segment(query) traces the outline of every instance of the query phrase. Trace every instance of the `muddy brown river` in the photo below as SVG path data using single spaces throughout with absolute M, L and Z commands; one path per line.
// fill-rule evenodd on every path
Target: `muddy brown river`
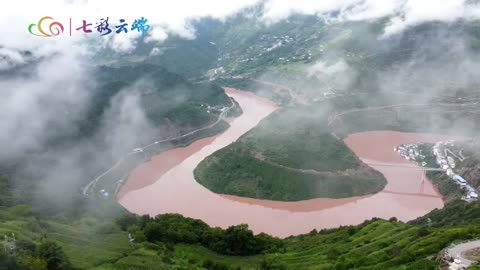
M 253 199 L 213 193 L 196 182 L 193 175 L 193 171 L 200 161 L 214 152 L 232 143 L 276 109 L 275 103 L 249 93 L 226 88 L 226 92 L 240 104 L 244 113 L 230 122 L 231 127 L 221 134 L 212 137 L 199 140 L 186 147 L 177 148 L 162 153 L 136 168 L 130 175 L 118 196 L 119 203 L 132 213 L 155 215 L 167 213 L 178 213 L 188 217 L 201 219 L 212 226 L 226 227 L 246 222 L 255 233 L 263 232 L 281 237 L 306 233 L 314 229 L 330 228 L 342 225 L 354 225 L 375 217 L 385 218 L 396 217 L 400 220 L 407 221 L 423 215 L 434 209 L 443 207 L 441 196 L 428 179 L 424 179 L 422 170 L 417 166 L 405 160 L 392 150 L 394 146 L 405 143 L 430 142 L 447 139 L 448 137 L 429 134 L 407 133 L 387 131 L 377 131 L 358 133 L 348 136 L 344 141 L 363 161 L 384 174 L 388 182 L 384 190 L 376 194 L 342 199 L 332 199 L 324 198 L 293 202 L 283 202 Z

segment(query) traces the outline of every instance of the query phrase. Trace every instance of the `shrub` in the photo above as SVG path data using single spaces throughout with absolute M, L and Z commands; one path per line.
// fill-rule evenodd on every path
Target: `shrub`
M 40 258 L 44 259 L 47 263 L 47 270 L 64 270 L 71 269 L 71 265 L 62 248 L 56 243 L 51 241 L 47 241 L 39 245 L 37 249 L 37 253 Z

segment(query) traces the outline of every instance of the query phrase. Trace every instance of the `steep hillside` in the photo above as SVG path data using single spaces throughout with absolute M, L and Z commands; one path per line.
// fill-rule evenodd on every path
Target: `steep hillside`
M 117 182 L 128 174 L 130 170 L 152 155 L 176 145 L 187 145 L 196 139 L 211 136 L 228 128 L 228 124 L 219 118 L 222 108 L 231 106 L 232 102 L 220 86 L 208 82 L 194 83 L 159 66 L 141 63 L 118 67 L 104 66 L 88 66 L 90 78 L 83 83 L 81 102 L 56 110 L 55 115 L 58 121 L 51 121 L 49 131 L 37 139 L 36 143 L 26 145 L 26 151 L 6 155 L 0 166 L 0 172 L 7 174 L 13 181 L 19 193 L 32 200 L 46 193 L 49 199 L 62 197 L 57 205 L 60 209 L 64 206 L 63 202 L 73 203 L 66 199 L 77 193 L 93 179 L 110 168 L 121 158 L 136 148 L 151 144 L 156 141 L 177 137 L 195 130 L 217 123 L 212 127 L 172 141 L 150 147 L 148 154 L 140 152 L 129 155 L 124 164 L 111 172 L 99 188 L 114 194 L 118 186 Z M 35 69 L 38 63 L 34 62 L 13 73 L 12 78 L 27 79 L 36 76 Z M 40 101 L 48 105 L 48 99 L 56 98 L 49 96 Z M 58 85 L 56 91 L 64 91 L 65 85 Z M 52 194 L 51 190 L 63 190 Z M 75 106 L 84 108 L 75 110 Z M 57 122 L 61 122 L 63 126 L 58 126 Z M 77 111 L 81 113 L 70 113 Z
M 279 110 L 265 119 L 257 126 L 234 143 L 216 152 L 201 162 L 194 172 L 197 181 L 214 192 L 218 193 L 273 200 L 295 201 L 320 197 L 341 198 L 376 193 L 384 188 L 386 181 L 382 175 L 364 164 L 351 152 L 343 142 L 338 140 L 327 129 L 327 115 L 328 107 L 305 106 L 301 108 Z
M 215 106 L 219 105 L 230 106 L 230 100 L 225 94 L 222 88 L 214 84 L 203 83 L 199 84 L 194 84 L 177 74 L 168 71 L 160 66 L 141 63 L 133 65 L 117 67 L 111 67 L 103 66 L 99 67 L 95 77 L 99 84 L 94 97 L 89 116 L 83 123 L 83 130 L 94 129 L 103 112 L 109 105 L 113 97 L 123 91 L 139 91 L 142 108 L 150 120 L 158 127 L 165 125 L 172 125 L 181 130 L 187 130 L 196 128 L 216 119 L 215 115 L 207 113 L 206 105 Z

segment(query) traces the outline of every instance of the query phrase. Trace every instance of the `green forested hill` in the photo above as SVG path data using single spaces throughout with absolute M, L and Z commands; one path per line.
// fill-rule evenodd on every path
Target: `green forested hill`
M 202 161 L 194 172 L 197 181 L 214 192 L 218 193 L 273 200 L 294 201 L 322 197 L 338 198 L 356 196 L 377 192 L 383 189 L 386 183 L 385 178 L 378 172 L 363 164 L 343 142 L 335 138 L 329 131 L 327 127 L 328 105 L 323 103 L 321 107 L 316 105 L 280 110 L 274 113 L 265 119 L 257 126 L 234 143 L 214 153 Z
M 200 83 L 194 84 L 178 74 L 173 73 L 160 66 L 142 63 L 118 67 L 111 67 L 103 66 L 97 67 L 96 80 L 99 84 L 94 94 L 88 115 L 81 124 L 82 130 L 90 132 L 95 129 L 103 113 L 109 106 L 112 98 L 121 91 L 137 91 L 141 98 L 141 105 L 149 119 L 157 126 L 166 124 L 166 120 L 180 129 L 190 129 L 204 125 L 216 117 L 212 115 L 208 115 L 206 107 L 200 105 L 207 104 L 211 106 L 221 105 L 230 106 L 230 101 L 220 86 L 208 83 Z
M 71 104 L 82 108 L 79 113 L 71 113 L 68 107 L 56 112 L 54 116 L 63 124 L 58 129 L 54 120 L 46 133 L 41 136 L 42 140 L 27 146 L 27 151 L 16 153 L 4 153 L 0 168 L 0 173 L 8 174 L 14 183 L 17 191 L 29 199 L 44 200 L 44 195 L 48 199 L 63 197 L 61 201 L 68 205 L 72 201 L 63 201 L 75 195 L 93 179 L 108 169 L 132 149 L 207 126 L 217 121 L 220 113 L 220 108 L 230 106 L 231 101 L 220 86 L 209 82 L 194 83 L 177 74 L 171 72 L 160 66 L 143 63 L 138 63 L 120 66 L 87 66 L 89 76 L 82 86 L 78 104 Z M 117 182 L 148 156 L 139 153 L 120 166 L 105 183 L 109 192 L 115 192 Z M 186 144 L 200 137 L 210 136 L 224 130 L 229 126 L 226 122 L 221 121 L 216 126 L 174 142 L 178 144 Z M 18 78 L 35 76 L 27 72 L 40 63 L 32 63 L 32 67 L 26 67 L 26 71 L 15 73 Z M 158 147 L 161 151 L 173 145 L 165 144 Z M 51 193 L 53 189 L 61 191 Z M 64 203 L 56 205 L 61 208 Z M 155 153 L 151 147 L 151 154 Z

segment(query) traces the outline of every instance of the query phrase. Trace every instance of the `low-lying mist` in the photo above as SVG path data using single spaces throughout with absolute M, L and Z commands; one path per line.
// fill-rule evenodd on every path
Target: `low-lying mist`
M 142 78 L 117 92 L 102 113 L 99 125 L 87 137 L 79 135 L 83 131 L 79 124 L 89 117 L 90 104 L 94 104 L 101 82 L 97 81 L 96 68 L 84 55 L 85 47 L 72 47 L 70 43 L 61 44 L 55 49 L 36 50 L 39 46 L 16 48 L 4 47 L 0 41 L 0 88 L 2 92 L 0 119 L 0 148 L 0 162 L 7 172 L 15 171 L 13 182 L 24 190 L 26 185 L 37 200 L 53 200 L 59 205 L 66 204 L 72 194 L 81 194 L 81 189 L 88 181 L 115 163 L 117 159 L 137 146 L 151 142 L 150 138 L 162 135 L 146 114 L 141 99 L 144 89 L 149 87 L 148 79 Z M 427 106 L 417 113 L 430 120 L 422 122 L 425 131 L 437 131 L 437 118 L 450 115 L 453 119 L 450 126 L 443 128 L 444 132 L 452 132 L 456 134 L 473 134 L 477 133 L 476 112 L 470 109 L 465 118 L 454 107 L 473 106 L 477 102 L 480 79 L 477 28 L 476 22 L 471 20 L 458 20 L 457 16 L 412 19 L 404 22 L 403 30 L 390 32 L 386 35 L 385 29 L 396 23 L 384 18 L 390 13 L 386 12 L 366 17 L 366 21 L 344 15 L 340 20 L 326 21 L 325 27 L 333 26 L 347 28 L 355 22 L 359 24 L 347 39 L 328 47 L 322 47 L 323 53 L 314 62 L 293 71 L 266 71 L 255 79 L 280 84 L 297 95 L 297 103 L 308 102 L 317 102 L 326 98 L 342 96 L 347 102 L 334 110 L 337 114 L 348 107 L 371 107 L 398 104 L 434 104 L 452 103 L 453 107 L 443 110 Z M 304 8 L 289 8 L 281 12 L 278 18 L 296 13 L 307 13 Z M 268 16 L 278 3 L 270 0 L 264 11 Z M 331 15 L 332 8 L 316 7 L 317 16 L 324 16 L 323 10 Z M 409 106 L 395 113 L 411 112 L 404 118 L 415 118 Z M 348 8 L 340 10 L 343 15 L 355 10 Z M 263 26 L 268 28 L 277 21 L 273 21 Z M 266 17 L 258 17 L 263 24 Z M 326 44 L 319 43 L 317 49 Z M 185 98 L 179 95 L 179 102 Z
M 56 206 L 66 207 L 74 194 L 81 194 L 81 188 L 97 174 L 109 167 L 121 157 L 136 147 L 152 141 L 159 133 L 146 115 L 141 102 L 142 89 L 152 85 L 142 78 L 117 92 L 110 100 L 103 112 L 97 126 L 92 126 L 93 131 L 86 132 L 80 128 L 83 122 L 94 121 L 88 118 L 98 92 L 100 82 L 96 81 L 95 67 L 84 63 L 78 56 L 64 52 L 58 52 L 54 55 L 28 62 L 16 67 L 15 71 L 10 70 L 4 73 L 0 82 L 2 93 L 0 123 L 3 132 L 0 135 L 0 162 L 13 181 L 14 187 L 31 197 L 25 200 L 49 200 Z

